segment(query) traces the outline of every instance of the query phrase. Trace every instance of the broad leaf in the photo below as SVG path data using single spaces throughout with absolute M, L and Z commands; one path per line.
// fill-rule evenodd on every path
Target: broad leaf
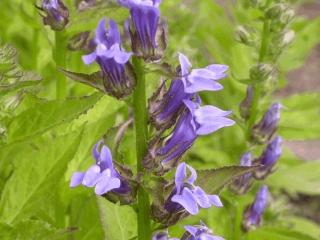
M 283 228 L 269 227 L 265 227 L 256 230 L 249 233 L 246 239 L 249 240 L 258 240 L 256 239 L 263 240 L 316 240 L 316 239 L 304 234 L 297 232 L 290 230 L 292 229 Z
M 230 166 L 228 167 L 224 167 L 216 169 L 204 170 L 198 170 L 197 172 L 198 176 L 197 180 L 197 184 L 203 188 L 208 194 L 212 194 L 217 193 L 220 191 L 234 180 L 239 177 L 247 173 L 248 173 L 252 172 L 258 168 L 258 166 L 247 167 L 235 166 Z
M 92 95 L 92 96 L 79 99 L 75 99 L 63 101 L 57 100 L 41 103 L 35 104 L 33 108 L 28 109 L 21 113 L 12 120 L 9 125 L 7 130 L 8 132 L 8 142 L 20 141 L 26 139 L 33 137 L 35 135 L 40 134 L 58 125 L 77 118 L 80 114 L 84 113 L 90 109 L 100 99 L 101 95 L 97 94 Z
M 311 195 L 320 195 L 320 186 L 319 182 L 320 176 L 320 161 L 314 161 L 312 162 L 302 162 L 301 164 L 293 166 L 289 168 L 285 169 L 279 169 L 267 179 L 268 184 L 271 186 L 286 190 L 287 192 L 296 193 L 303 193 Z

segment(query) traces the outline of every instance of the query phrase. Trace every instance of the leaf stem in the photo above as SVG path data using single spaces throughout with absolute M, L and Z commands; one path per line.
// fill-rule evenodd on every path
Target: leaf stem
M 66 37 L 64 32 L 62 31 L 55 31 L 55 39 L 54 58 L 56 66 L 56 68 L 60 67 L 61 68 L 66 69 L 66 50 L 67 52 L 66 45 Z M 65 75 L 62 72 L 58 71 L 56 73 L 56 99 L 63 99 L 66 97 L 67 93 L 67 84 Z
M 142 160 L 147 150 L 147 137 L 148 133 L 147 126 L 147 119 L 146 98 L 145 81 L 145 77 L 143 67 L 143 61 L 134 56 L 133 62 L 137 83 L 133 96 L 133 102 L 134 118 L 136 137 L 136 145 L 137 167 L 137 174 L 141 174 L 143 171 Z M 142 186 L 139 186 L 138 193 L 138 211 L 137 215 L 138 227 L 138 240 L 150 240 L 151 238 L 150 206 L 148 194 Z

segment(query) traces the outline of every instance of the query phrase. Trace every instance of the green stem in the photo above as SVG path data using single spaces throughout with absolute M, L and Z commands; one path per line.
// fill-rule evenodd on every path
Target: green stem
M 134 117 L 136 137 L 136 145 L 137 167 L 137 174 L 141 174 L 143 171 L 142 160 L 147 150 L 147 116 L 146 101 L 145 78 L 143 68 L 143 61 L 135 57 L 133 59 L 133 64 L 137 80 L 137 85 L 134 92 L 133 97 L 133 103 Z M 150 206 L 148 193 L 144 190 L 142 186 L 139 186 L 138 193 L 138 211 L 137 215 L 138 227 L 138 240 L 150 240 L 151 238 Z
M 56 68 L 61 68 L 66 69 L 66 50 L 67 52 L 66 45 L 66 40 L 65 33 L 61 31 L 56 31 L 55 34 L 55 42 L 54 55 L 54 59 L 56 64 Z M 59 71 L 56 71 L 56 99 L 63 99 L 66 97 L 67 93 L 67 84 L 65 75 Z

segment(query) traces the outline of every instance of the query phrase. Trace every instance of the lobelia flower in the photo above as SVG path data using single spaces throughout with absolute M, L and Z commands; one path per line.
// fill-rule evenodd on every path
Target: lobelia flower
M 95 187 L 95 193 L 98 195 L 103 195 L 109 192 L 112 192 L 120 194 L 124 194 L 130 192 L 131 190 L 129 185 L 113 166 L 112 157 L 110 149 L 100 141 L 93 147 L 93 155 L 95 159 L 96 163 L 92 166 L 85 172 L 76 172 L 72 175 L 70 185 L 72 188 L 82 184 L 87 187 Z M 99 153 L 99 148 L 102 150 Z
M 282 152 L 281 143 L 282 145 L 282 138 L 278 136 L 272 140 L 267 146 L 263 153 L 262 154 L 255 162 L 255 163 L 263 165 L 258 169 L 255 172 L 255 178 L 259 179 L 263 179 L 272 172 L 272 170 L 274 166 L 280 157 Z
M 166 232 L 157 232 L 153 234 L 152 240 L 180 240 L 176 238 L 169 238 L 168 233 Z
M 43 23 L 50 26 L 52 30 L 57 31 L 62 31 L 68 23 L 69 21 L 69 12 L 67 8 L 61 0 L 43 0 L 41 6 L 42 7 L 36 7 L 40 10 L 45 13 L 45 16 L 41 16 L 43 17 Z
M 132 93 L 133 89 L 135 85 L 135 80 L 131 64 L 129 62 L 132 53 L 125 52 L 121 47 L 121 43 L 120 34 L 116 23 L 112 20 L 109 21 L 109 29 L 107 32 L 105 28 L 106 19 L 102 19 L 99 24 L 96 30 L 95 36 L 96 50 L 90 54 L 82 57 L 85 64 L 90 64 L 95 61 L 99 64 L 102 71 L 103 79 L 104 90 L 108 93 L 117 98 L 122 98 Z
M 232 190 L 239 194 L 243 194 L 247 192 L 251 184 L 250 179 L 251 181 L 252 173 L 248 173 L 236 179 L 232 185 L 231 186 Z M 240 160 L 240 166 L 244 166 L 248 167 L 252 166 L 252 156 L 250 152 L 247 152 L 243 154 Z
M 185 163 L 181 163 L 177 168 L 175 176 L 175 186 L 173 191 L 167 200 L 165 204 L 165 208 L 168 212 L 172 213 L 181 212 L 184 208 L 189 214 L 196 215 L 199 211 L 199 207 L 204 208 L 209 208 L 213 206 L 219 207 L 223 206 L 220 200 L 219 196 L 206 194 L 202 188 L 198 186 L 194 185 L 197 178 L 197 174 L 195 170 L 190 166 Z M 188 171 L 190 174 L 189 176 Z
M 200 106 L 200 99 L 198 96 L 195 101 L 183 100 L 183 102 L 186 107 L 185 111 L 183 112 L 174 128 L 171 136 L 166 141 L 165 139 L 156 137 L 154 141 L 152 141 L 149 147 L 149 151 L 143 162 L 144 166 L 148 169 L 156 170 L 160 175 L 176 166 L 179 160 L 186 151 L 192 146 L 198 135 L 206 135 L 215 132 L 221 128 L 233 125 L 235 121 L 226 118 L 231 112 L 222 110 L 213 106 Z
M 219 236 L 213 235 L 213 231 L 211 230 L 210 230 L 201 220 L 200 225 L 192 226 L 189 225 L 185 226 L 186 233 L 185 233 L 181 239 L 182 240 L 223 240 L 225 239 Z
M 268 188 L 267 186 L 263 185 L 259 190 L 256 195 L 256 197 L 252 205 L 247 208 L 244 213 L 243 226 L 245 230 L 249 230 L 258 226 L 261 225 L 261 221 L 262 217 L 264 211 L 267 206 L 269 193 Z
M 268 110 L 264 115 L 260 122 L 256 125 L 254 126 L 253 131 L 253 138 L 259 142 L 262 143 L 270 139 L 276 130 L 280 119 L 280 111 L 281 107 L 282 107 L 280 103 L 274 103 Z
M 160 13 L 159 6 L 162 0 L 118 0 L 119 4 L 129 9 L 131 17 L 126 23 L 126 27 L 131 37 L 131 42 L 133 51 L 137 56 L 142 57 L 146 60 L 155 61 L 159 60 L 162 56 L 167 46 L 167 41 L 166 37 L 167 33 L 166 26 L 164 23 L 160 23 Z
M 182 100 L 190 100 L 197 97 L 196 92 L 207 90 L 210 91 L 222 90 L 222 85 L 214 81 L 221 79 L 226 76 L 224 72 L 226 71 L 228 67 L 224 65 L 211 65 L 205 68 L 199 69 L 195 69 L 190 71 L 191 65 L 187 57 L 181 53 L 179 53 L 179 60 L 180 64 L 176 79 L 172 80 L 169 90 L 163 93 L 164 84 L 162 84 L 158 90 L 150 100 L 149 103 L 149 112 L 152 124 L 158 129 L 166 129 L 172 126 L 176 122 L 177 116 L 186 108 Z

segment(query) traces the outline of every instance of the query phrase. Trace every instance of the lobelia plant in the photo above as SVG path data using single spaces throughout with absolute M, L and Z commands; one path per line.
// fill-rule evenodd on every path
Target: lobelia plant
M 228 65 L 212 64 L 202 68 L 193 68 L 187 56 L 178 52 L 179 65 L 174 72 L 172 67 L 164 61 L 165 52 L 168 42 L 167 24 L 161 19 L 160 12 L 161 0 L 118 0 L 118 5 L 129 9 L 130 15 L 124 23 L 123 31 L 125 36 L 129 37 L 132 52 L 128 52 L 124 49 L 118 24 L 110 18 L 108 30 L 105 17 L 98 23 L 94 39 L 89 40 L 90 33 L 84 32 L 77 35 L 71 48 L 88 50 L 92 49 L 90 53 L 82 57 L 83 62 L 88 65 L 96 62 L 101 70 L 91 74 L 86 74 L 61 70 L 68 77 L 93 87 L 119 100 L 125 100 L 129 107 L 133 112 L 136 143 L 136 171 L 126 165 L 120 164 L 117 159 L 112 159 L 112 155 L 118 156 L 116 147 L 112 152 L 102 139 L 93 148 L 94 165 L 85 172 L 76 172 L 72 175 L 70 187 L 81 185 L 95 188 L 95 194 L 104 197 L 110 201 L 133 206 L 137 213 L 138 239 L 169 239 L 168 232 L 157 232 L 152 236 L 153 231 L 166 228 L 189 216 L 199 214 L 199 208 L 222 207 L 223 204 L 216 192 L 206 192 L 203 188 L 203 176 L 208 176 L 207 182 L 220 172 L 229 171 L 222 182 L 211 182 L 218 185 L 216 189 L 220 189 L 228 183 L 234 192 L 243 194 L 249 191 L 255 179 L 260 180 L 266 178 L 272 171 L 281 153 L 281 137 L 275 135 L 280 117 L 281 103 L 273 103 L 257 124 L 258 108 L 262 100 L 269 96 L 276 83 L 277 71 L 270 61 L 279 57 L 281 51 L 274 52 L 268 45 L 271 37 L 279 39 L 284 33 L 283 41 L 278 42 L 278 47 L 283 50 L 289 42 L 286 30 L 291 19 L 290 11 L 281 4 L 273 4 L 268 0 L 264 4 L 252 5 L 265 13 L 263 30 L 257 64 L 250 69 L 250 79 L 243 82 L 248 84 L 246 97 L 240 104 L 240 115 L 250 149 L 241 157 L 240 166 L 236 167 L 216 169 L 198 173 L 194 168 L 182 161 L 183 156 L 193 145 L 199 136 L 208 135 L 222 128 L 231 126 L 236 123 L 229 117 L 233 112 L 223 110 L 211 105 L 203 105 L 199 94 L 203 91 L 220 91 L 224 87 L 218 82 L 227 76 Z M 39 9 L 47 14 L 43 18 L 44 23 L 50 25 L 53 30 L 62 31 L 68 23 L 68 10 L 61 0 L 57 1 L 44 1 Z M 258 226 L 267 203 L 267 187 L 263 185 L 257 194 L 255 202 L 245 211 L 242 225 L 245 230 L 250 230 L 254 226 Z M 160 69 L 162 77 L 170 77 L 166 81 L 162 81 L 150 98 L 147 106 L 145 76 L 151 68 Z M 186 232 L 180 239 L 224 239 L 215 235 L 202 223 L 198 226 L 185 226 Z M 243 25 L 237 28 L 237 40 L 253 48 L 258 44 Z M 253 160 L 252 150 L 262 144 L 268 144 L 259 159 Z M 57 97 L 62 98 L 65 93 L 65 84 L 60 82 L 57 86 Z M 174 180 L 169 177 L 171 172 L 175 172 Z M 281 14 L 279 9 L 286 9 L 286 13 Z M 202 180 L 196 180 L 199 173 Z M 95 0 L 90 6 L 96 5 Z

